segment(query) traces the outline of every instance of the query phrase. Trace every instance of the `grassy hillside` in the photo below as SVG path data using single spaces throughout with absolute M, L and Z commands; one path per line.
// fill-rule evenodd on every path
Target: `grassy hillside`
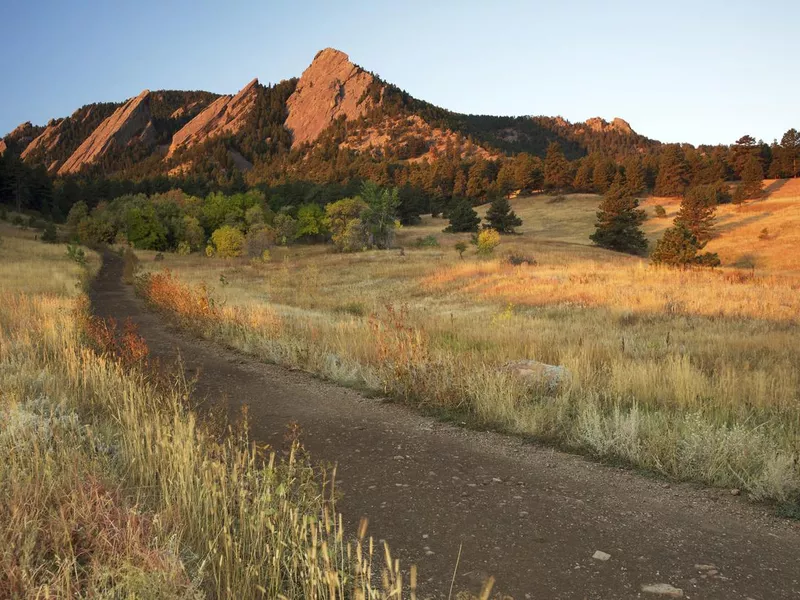
M 716 237 L 708 244 L 708 250 L 719 254 L 723 265 L 748 269 L 753 268 L 760 272 L 774 273 L 785 272 L 800 273 L 800 192 L 800 179 L 783 180 L 765 180 L 765 198 L 740 205 L 731 204 L 718 207 Z M 662 204 L 667 211 L 668 219 L 651 218 L 644 227 L 650 239 L 657 239 L 670 224 L 679 208 L 679 198 L 650 198 L 643 205 L 651 215 L 655 204 Z
M 493 259 L 480 260 L 470 248 L 462 261 L 452 245 L 470 236 L 441 233 L 447 221 L 427 217 L 420 226 L 403 228 L 398 235 L 399 250 L 336 255 L 323 245 L 274 248 L 270 263 L 168 255 L 162 264 L 142 253 L 147 272 L 173 271 L 143 282 L 142 290 L 154 303 L 200 333 L 278 363 L 305 369 L 344 383 L 377 390 L 420 407 L 536 438 L 608 459 L 619 460 L 672 477 L 746 489 L 752 496 L 793 504 L 800 500 L 799 438 L 800 330 L 795 318 L 800 312 L 797 274 L 729 269 L 680 271 L 652 267 L 643 259 L 613 253 L 588 245 L 599 197 L 586 195 L 553 202 L 545 195 L 511 201 L 525 223 L 521 235 L 504 237 Z M 568 375 L 555 383 L 545 377 L 520 378 L 505 366 L 516 360 L 533 360 L 564 367 Z M 724 207 L 731 225 L 725 236 L 746 230 L 755 203 L 742 209 Z M 535 265 L 514 266 L 502 258 L 510 248 L 535 260 Z M 198 297 L 215 300 L 209 313 L 196 314 Z M 655 237 L 668 220 L 648 221 L 649 233 Z M 415 245 L 431 235 L 439 246 Z

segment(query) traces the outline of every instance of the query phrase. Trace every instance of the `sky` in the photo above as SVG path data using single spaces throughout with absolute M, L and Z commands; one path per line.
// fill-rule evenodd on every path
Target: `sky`
M 256 76 L 264 84 L 300 75 L 320 48 L 333 47 L 348 53 L 352 61 L 421 99 L 458 112 L 506 115 L 560 115 L 574 123 L 595 116 L 624 118 L 641 134 L 666 142 L 731 143 L 746 133 L 770 142 L 791 127 L 800 129 L 800 0 L 589 1 L 449 0 L 294 1 L 116 0 L 1 0 L 0 25 L 4 48 L 0 62 L 0 136 L 25 120 L 44 125 L 50 118 L 67 116 L 85 103 L 124 100 L 146 89 L 197 89 L 233 94 Z

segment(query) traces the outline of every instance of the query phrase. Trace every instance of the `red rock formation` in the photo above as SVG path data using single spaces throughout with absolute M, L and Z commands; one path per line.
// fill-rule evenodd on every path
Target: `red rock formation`
M 258 80 L 254 79 L 235 96 L 221 96 L 191 120 L 173 136 L 167 158 L 180 148 L 188 148 L 194 145 L 224 134 L 234 134 L 242 129 L 253 107 L 258 96 Z
M 21 158 L 24 159 L 38 148 L 44 147 L 45 151 L 49 151 L 53 149 L 60 139 L 61 129 L 64 119 L 55 119 L 50 121 L 42 133 L 30 142 L 21 154 Z
M 586 120 L 585 123 L 586 127 L 595 132 L 615 131 L 624 134 L 632 134 L 634 133 L 630 125 L 624 120 L 620 118 L 614 118 L 612 122 L 610 123 L 599 117 L 595 117 Z
M 372 99 L 364 95 L 374 80 L 373 76 L 350 62 L 347 55 L 337 50 L 329 48 L 318 53 L 311 64 L 303 73 L 294 92 L 287 101 L 288 115 L 285 125 L 293 133 L 293 147 L 316 140 L 319 135 L 338 118 L 342 116 L 349 120 L 360 117 L 374 106 Z
M 148 136 L 142 137 L 143 132 L 152 131 L 151 116 L 149 105 L 149 90 L 145 90 L 138 96 L 129 100 L 100 124 L 63 164 L 58 171 L 60 175 L 77 172 L 85 166 L 93 163 L 113 148 L 120 148 L 137 141 L 148 141 Z
M 12 142 L 18 151 L 22 151 L 41 133 L 44 128 L 40 127 L 35 127 L 29 122 L 24 122 L 18 126 L 3 139 L 0 139 L 0 155 L 2 155 L 8 148 L 5 138 Z

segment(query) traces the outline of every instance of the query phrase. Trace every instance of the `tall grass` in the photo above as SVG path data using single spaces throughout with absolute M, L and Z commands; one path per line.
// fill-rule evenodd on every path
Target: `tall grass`
M 500 261 L 459 260 L 456 254 L 432 250 L 409 251 L 400 259 L 389 253 L 366 253 L 355 256 L 327 255 L 317 249 L 301 249 L 270 266 L 168 257 L 173 272 L 150 272 L 141 281 L 141 291 L 153 304 L 202 334 L 277 363 L 305 369 L 343 383 L 378 390 L 425 409 L 459 413 L 478 422 L 612 460 L 659 472 L 669 477 L 747 490 L 753 498 L 796 504 L 800 499 L 800 368 L 800 330 L 795 320 L 800 308 L 796 294 L 797 280 L 790 277 L 755 277 L 734 271 L 688 272 L 657 270 L 598 252 L 592 262 L 567 249 L 540 247 L 536 254 L 540 267 L 515 267 Z M 517 377 L 502 366 L 519 358 L 566 366 L 570 376 L 557 387 Z M 215 284 L 223 273 L 225 285 Z
M 76 286 L 65 285 L 64 276 L 75 281 L 82 271 L 54 249 L 41 253 L 39 245 L 19 239 L 0 249 L 0 278 L 11 270 L 16 255 L 39 256 L 28 261 L 32 272 L 62 273 L 55 282 L 30 277 L 0 291 L 0 598 L 110 597 L 183 598 L 382 598 L 415 592 L 415 571 L 405 578 L 386 547 L 378 549 L 362 530 L 357 540 L 346 535 L 330 489 L 296 443 L 284 454 L 268 453 L 249 441 L 244 429 L 218 439 L 200 424 L 186 405 L 187 388 L 180 380 L 169 386 L 152 381 L 145 371 L 125 366 L 142 362 L 141 340 L 129 327 L 120 332 L 87 316 L 87 302 Z M 102 355 L 88 345 L 107 350 Z

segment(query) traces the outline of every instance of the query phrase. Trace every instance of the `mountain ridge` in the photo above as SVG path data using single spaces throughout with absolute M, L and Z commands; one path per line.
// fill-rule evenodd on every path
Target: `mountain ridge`
M 186 160 L 185 154 L 209 158 L 203 149 L 218 140 L 231 152 L 246 159 L 235 163 L 243 165 L 268 161 L 292 152 L 310 152 L 321 144 L 332 144 L 353 154 L 379 160 L 401 162 L 430 161 L 447 154 L 461 160 L 492 159 L 522 152 L 543 156 L 549 142 L 559 142 L 568 158 L 577 158 L 590 152 L 605 152 L 612 155 L 640 153 L 659 143 L 636 133 L 627 122 L 617 116 L 610 122 L 598 117 L 574 124 L 561 117 L 470 115 L 449 111 L 413 97 L 351 61 L 347 54 L 331 47 L 319 51 L 300 77 L 267 88 L 254 79 L 234 95 L 176 91 L 144 92 L 121 103 L 87 104 L 68 117 L 51 120 L 45 127 L 24 123 L 4 137 L 1 152 L 13 147 L 28 164 L 45 166 L 51 173 L 63 176 L 81 173 L 101 165 L 104 173 L 122 172 L 146 161 L 150 171 L 166 174 L 190 170 L 197 160 Z M 154 120 L 150 108 L 152 94 L 172 94 L 167 115 Z

